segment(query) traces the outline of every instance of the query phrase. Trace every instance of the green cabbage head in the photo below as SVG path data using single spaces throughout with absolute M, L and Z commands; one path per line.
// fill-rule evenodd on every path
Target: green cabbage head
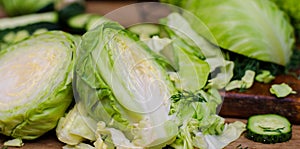
M 0 133 L 14 138 L 29 139 L 29 140 L 37 138 L 55 127 L 60 117 L 62 117 L 70 104 L 73 98 L 71 82 L 72 78 L 72 72 L 74 60 L 75 43 L 72 35 L 59 31 L 53 31 L 35 35 L 23 41 L 19 42 L 0 51 L 0 74 L 1 78 L 0 83 Z
M 59 139 L 70 146 L 77 147 L 85 140 L 93 141 L 95 148 L 107 147 L 108 149 L 119 148 L 154 148 L 173 147 L 177 149 L 189 149 L 194 147 L 221 148 L 237 138 L 243 130 L 244 125 L 227 125 L 222 117 L 217 115 L 217 107 L 222 103 L 222 99 L 217 89 L 206 86 L 210 72 L 210 66 L 199 54 L 199 49 L 193 49 L 186 41 L 175 34 L 167 42 L 169 48 L 159 52 L 149 47 L 117 22 L 107 21 L 88 31 L 82 37 L 78 52 L 78 59 L 75 69 L 73 83 L 76 105 L 73 110 L 60 120 L 56 132 Z M 167 51 L 173 53 L 175 57 L 171 60 L 170 55 L 162 55 Z M 229 133 L 233 135 L 224 140 Z M 232 128 L 236 133 L 227 131 Z M 211 145 L 212 139 L 216 143 Z

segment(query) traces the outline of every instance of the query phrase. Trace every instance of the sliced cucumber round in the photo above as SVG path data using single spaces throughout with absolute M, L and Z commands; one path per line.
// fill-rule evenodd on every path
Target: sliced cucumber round
M 128 27 L 128 30 L 140 36 L 140 37 L 145 39 L 150 38 L 155 35 L 159 35 L 160 33 L 160 26 L 156 24 L 144 23 L 146 24 L 139 24 Z
M 256 142 L 259 142 L 267 144 L 271 144 L 276 143 L 285 142 L 291 139 L 292 135 L 292 126 L 288 119 L 282 116 L 275 114 L 264 114 L 260 115 L 256 115 L 249 117 L 246 128 L 247 128 L 246 137 Z

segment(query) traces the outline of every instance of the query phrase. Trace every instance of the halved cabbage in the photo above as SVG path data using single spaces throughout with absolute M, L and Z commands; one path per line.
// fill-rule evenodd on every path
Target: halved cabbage
M 168 141 L 176 136 L 177 130 L 176 124 L 170 121 L 169 112 L 171 95 L 175 93 L 175 89 L 166 72 L 158 62 L 152 51 L 140 42 L 134 40 L 133 36 L 126 32 L 119 24 L 111 22 L 107 22 L 84 34 L 80 49 L 86 52 L 84 55 L 80 55 L 76 69 L 76 90 L 80 99 L 78 102 L 82 104 L 88 115 L 98 122 L 100 121 L 105 123 L 107 127 L 114 128 L 116 133 L 120 133 L 125 135 L 126 139 L 130 139 L 135 146 L 154 146 Z M 125 145 L 114 142 L 116 146 L 120 146 Z
M 75 45 L 74 38 L 72 35 L 59 31 L 53 31 L 35 35 L 0 51 L 0 129 L 0 133 L 16 138 L 29 139 L 35 139 L 55 127 L 60 117 L 63 116 L 73 98 L 71 82 L 74 59 Z

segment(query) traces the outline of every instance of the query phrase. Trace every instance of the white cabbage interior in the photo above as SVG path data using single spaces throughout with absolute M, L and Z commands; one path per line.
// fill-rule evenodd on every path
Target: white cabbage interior
M 57 69 L 64 69 L 66 66 L 65 60 L 68 55 L 63 44 L 59 43 L 47 42 L 40 42 L 35 43 L 29 42 L 24 43 L 17 48 L 12 51 L 5 54 L 0 60 L 0 77 L 1 75 L 0 84 L 0 111 L 5 110 L 12 109 L 15 107 L 25 105 L 30 102 L 40 102 L 49 95 L 60 82 L 62 82 L 66 75 L 64 75 L 57 73 Z M 30 46 L 26 46 L 26 44 L 34 44 Z M 60 72 L 64 74 L 64 71 Z

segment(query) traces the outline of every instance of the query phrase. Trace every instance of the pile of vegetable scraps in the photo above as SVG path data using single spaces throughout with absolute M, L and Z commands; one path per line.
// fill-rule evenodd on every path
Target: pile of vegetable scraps
M 23 146 L 22 140 L 34 140 L 54 129 L 58 140 L 65 144 L 64 149 L 115 149 L 169 148 L 180 149 L 221 149 L 237 139 L 249 128 L 253 129 L 249 138 L 260 140 L 259 128 L 252 127 L 257 117 L 252 117 L 251 126 L 239 121 L 228 123 L 218 113 L 223 101 L 219 91 L 250 88 L 255 80 L 265 83 L 270 83 L 278 73 L 300 63 L 293 55 L 298 55 L 295 44 L 299 20 L 291 15 L 294 11 L 287 11 L 290 7 L 278 7 L 275 0 L 250 0 L 245 1 L 235 0 L 185 0 L 181 1 L 169 0 L 153 3 L 141 3 L 133 4 L 137 7 L 144 5 L 162 5 L 171 10 L 166 16 L 157 19 L 155 23 L 143 22 L 126 27 L 118 22 L 97 14 L 86 13 L 84 1 L 48 0 L 32 5 L 36 0 L 29 0 L 25 2 L 0 0 L 0 4 L 9 17 L 0 19 L 0 74 L 2 78 L 0 82 L 0 133 L 13 139 L 5 142 L 3 146 Z M 286 124 L 285 137 L 279 137 L 279 141 L 288 141 L 291 137 L 290 123 L 284 118 L 271 115 L 266 115 L 260 124 L 267 128 L 266 124 L 270 117 L 276 119 L 278 125 L 272 127 L 282 126 L 281 121 Z M 270 87 L 271 93 L 281 98 L 297 92 L 284 83 Z M 272 136 L 270 143 L 277 143 Z

